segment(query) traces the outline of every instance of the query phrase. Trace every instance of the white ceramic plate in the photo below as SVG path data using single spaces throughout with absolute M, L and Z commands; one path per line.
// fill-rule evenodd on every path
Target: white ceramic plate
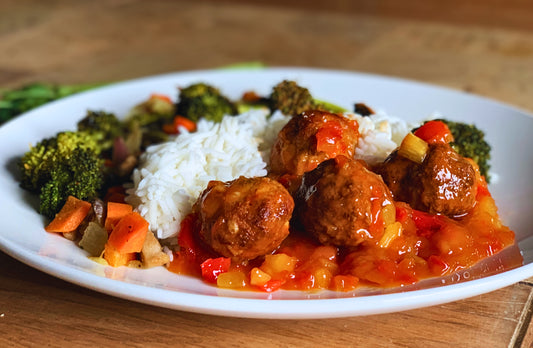
M 533 138 L 529 135 L 533 127 L 533 118 L 524 112 L 490 100 L 451 90 L 404 80 L 340 71 L 286 68 L 272 69 L 197 71 L 164 75 L 125 82 L 74 96 L 46 105 L 22 116 L 0 128 L 0 220 L 3 226 L 0 232 L 0 249 L 18 260 L 47 273 L 87 288 L 131 300 L 174 309 L 220 315 L 262 318 L 321 318 L 376 314 L 416 308 L 453 301 L 491 291 L 514 283 L 533 275 L 533 199 L 533 186 L 529 184 L 533 174 Z M 88 109 L 112 111 L 122 116 L 133 106 L 153 93 L 165 93 L 175 97 L 177 87 L 203 81 L 215 85 L 232 98 L 238 98 L 244 91 L 252 89 L 263 95 L 283 79 L 292 79 L 309 88 L 315 97 L 352 109 L 355 102 L 363 102 L 372 107 L 413 122 L 421 121 L 436 112 L 450 119 L 474 122 L 486 131 L 489 142 L 493 145 L 492 165 L 500 180 L 489 187 L 499 206 L 502 219 L 515 230 L 518 245 L 467 271 L 445 278 L 430 279 L 414 286 L 387 290 L 361 290 L 354 293 L 278 291 L 271 294 L 216 289 L 194 278 L 176 275 L 162 268 L 143 270 L 105 267 L 88 260 L 85 253 L 68 240 L 44 231 L 45 220 L 36 213 L 36 199 L 18 187 L 16 159 L 28 150 L 28 146 L 61 130 L 72 130 Z M 522 266 L 513 269 L 513 264 L 522 252 L 524 260 Z

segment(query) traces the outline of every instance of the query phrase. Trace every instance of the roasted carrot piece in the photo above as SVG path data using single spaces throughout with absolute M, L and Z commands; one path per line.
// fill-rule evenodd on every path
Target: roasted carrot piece
M 133 211 L 133 209 L 131 205 L 123 203 L 111 202 L 107 202 L 107 212 L 106 219 L 104 225 L 105 229 L 109 232 L 111 232 L 119 221 L 125 216 Z
M 197 126 L 195 122 L 185 117 L 177 115 L 178 116 L 175 116 L 173 121 L 175 129 L 179 129 L 180 126 L 185 128 L 186 129 L 190 132 L 194 132 L 195 131 Z
M 168 134 L 179 134 L 179 129 L 180 127 L 184 127 L 187 131 L 192 132 L 196 131 L 197 126 L 195 122 L 185 117 L 178 115 L 174 117 L 173 122 L 172 124 L 167 124 L 163 125 L 163 131 Z
M 141 252 L 148 230 L 149 224 L 141 215 L 136 212 L 131 212 L 123 217 L 115 226 L 110 235 L 107 243 L 120 253 L 124 253 Z
M 171 98 L 167 96 L 167 95 L 155 93 L 150 96 L 150 99 L 158 99 L 166 102 L 171 104 L 172 102 Z
M 91 208 L 91 203 L 78 199 L 72 196 L 69 196 L 66 202 L 60 211 L 56 214 L 55 218 L 44 228 L 48 232 L 59 232 L 64 233 L 71 232 L 77 229 L 78 227 L 88 214 Z
M 108 263 L 110 266 L 114 267 L 125 266 L 131 261 L 135 259 L 135 253 L 121 253 L 114 248 L 107 242 L 104 249 L 103 257 Z

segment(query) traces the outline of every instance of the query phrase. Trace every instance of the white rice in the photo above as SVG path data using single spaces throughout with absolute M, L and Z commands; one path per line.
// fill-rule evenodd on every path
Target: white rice
M 190 133 L 184 132 L 171 141 L 149 147 L 141 157 L 139 166 L 132 175 L 133 186 L 127 190 L 128 195 L 126 199 L 150 224 L 151 229 L 159 239 L 165 239 L 177 235 L 181 221 L 190 211 L 197 198 L 211 180 L 229 181 L 242 176 L 253 177 L 267 175 L 267 162 L 270 155 L 270 150 L 279 132 L 289 119 L 278 112 L 268 118 L 268 110 L 253 110 L 235 117 L 231 116 L 224 117 L 220 124 L 202 120 L 198 123 L 196 132 Z M 358 120 L 361 137 L 356 150 L 356 157 L 372 163 L 382 161 L 390 152 L 396 148 L 410 128 L 402 120 L 389 117 L 385 113 L 380 112 L 370 117 L 364 117 L 351 113 L 344 116 Z
M 349 118 L 354 119 L 358 122 L 360 136 L 355 153 L 355 158 L 364 160 L 370 164 L 374 164 L 383 161 L 401 142 L 405 136 L 414 126 L 408 124 L 402 119 L 390 116 L 382 111 L 377 111 L 374 115 L 364 117 L 360 115 L 346 112 L 345 116 Z
M 267 175 L 265 158 L 268 158 L 271 144 L 277 133 L 284 125 L 287 118 L 277 115 L 267 119 L 268 110 L 254 110 L 236 117 L 226 116 L 220 124 L 202 120 L 197 123 L 197 132 L 191 133 L 184 132 L 171 141 L 149 147 L 141 157 L 139 166 L 134 171 L 132 176 L 133 186 L 127 190 L 128 196 L 125 200 L 134 206 L 139 213 L 149 222 L 152 231 L 161 239 L 172 237 L 178 233 L 180 222 L 190 211 L 197 198 L 211 180 L 229 181 L 241 176 L 254 177 Z

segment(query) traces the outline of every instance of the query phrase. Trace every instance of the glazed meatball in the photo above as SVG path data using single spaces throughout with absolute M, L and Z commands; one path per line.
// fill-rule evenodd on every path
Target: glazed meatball
M 338 155 L 353 156 L 359 135 L 357 122 L 346 118 L 340 115 L 323 111 L 312 110 L 293 117 L 280 132 L 271 152 L 270 163 L 270 173 L 277 175 L 282 175 L 286 174 L 299 176 L 317 167 L 319 163 Z
M 384 162 L 376 165 L 373 169 L 376 173 L 380 174 L 392 193 L 395 200 L 409 203 L 411 200 L 411 185 L 412 178 L 417 166 L 416 163 L 398 154 L 398 150 L 395 150 L 386 158 Z
M 477 191 L 477 185 L 479 178 L 479 173 L 474 163 L 456 153 L 449 144 L 431 144 L 425 159 L 421 164 L 414 163 L 393 152 L 385 162 L 377 167 L 376 171 L 381 175 L 391 190 L 395 199 L 409 203 L 413 208 L 435 214 L 439 213 L 449 216 L 458 216 L 466 213 L 474 207 Z
M 271 252 L 276 249 L 289 233 L 289 223 L 294 207 L 293 198 L 283 186 L 274 180 L 267 178 L 249 178 L 242 177 L 229 182 L 211 181 L 192 208 L 199 218 L 200 224 L 200 238 L 216 252 L 221 255 L 239 261 L 250 260 Z
M 315 236 L 321 244 L 354 247 L 365 241 L 382 237 L 385 225 L 383 218 L 384 209 L 395 210 L 392 195 L 380 176 L 370 171 L 362 162 L 339 156 L 337 158 L 328 160 L 320 164 L 315 170 L 304 174 L 301 185 L 296 194 L 297 208 L 297 216 L 305 231 Z

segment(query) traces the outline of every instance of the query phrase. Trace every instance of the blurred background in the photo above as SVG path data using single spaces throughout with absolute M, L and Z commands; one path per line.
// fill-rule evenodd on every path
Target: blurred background
M 96 1 L 66 0 L 0 0 L 0 86 L 7 87 L 38 81 L 73 84 L 78 83 L 107 82 L 175 71 L 221 67 L 240 63 L 253 62 L 271 66 L 302 66 L 350 70 L 389 75 L 425 81 L 482 94 L 533 110 L 530 96 L 533 88 L 533 3 L 529 0 L 452 0 L 448 1 L 428 0 L 362 0 L 358 1 L 340 0 L 250 0 L 187 1 L 183 0 L 118 0 Z

